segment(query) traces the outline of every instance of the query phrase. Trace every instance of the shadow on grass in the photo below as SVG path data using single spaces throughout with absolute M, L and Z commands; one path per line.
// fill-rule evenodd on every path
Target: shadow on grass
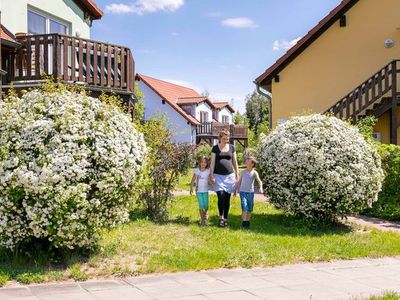
M 294 216 L 282 214 L 258 214 L 256 213 L 252 215 L 250 222 L 250 229 L 245 229 L 248 231 L 261 234 L 271 235 L 294 236 L 314 236 L 343 234 L 347 234 L 353 231 L 353 227 L 340 223 L 336 223 L 328 225 L 320 224 L 312 224 L 300 218 Z M 240 215 L 234 215 L 230 214 L 228 218 L 229 226 L 229 230 L 244 230 L 242 227 L 242 219 Z M 218 226 L 219 220 L 219 216 L 210 216 L 210 226 Z
M 70 267 L 82 263 L 86 263 L 92 254 L 96 253 L 96 250 L 90 251 L 81 249 L 77 250 L 61 250 L 50 246 L 48 242 L 38 240 L 22 246 L 12 251 L 4 248 L 0 248 L 0 287 L 9 280 L 16 280 L 23 284 L 38 283 L 50 280 L 50 281 L 65 280 L 64 272 Z
M 278 213 L 273 213 L 269 214 L 265 213 L 260 214 L 254 213 L 251 218 L 251 227 L 248 231 L 256 233 L 270 235 L 295 236 L 314 236 L 343 234 L 347 234 L 353 231 L 352 227 L 343 223 L 325 224 L 312 224 L 298 217 L 290 215 Z M 191 219 L 189 217 L 178 215 L 171 218 L 163 222 L 155 222 L 153 223 L 162 225 L 169 224 L 175 224 L 185 226 L 194 225 L 198 225 L 200 221 Z M 228 218 L 229 226 L 229 230 L 243 230 L 242 226 L 242 220 L 240 215 L 230 214 Z M 142 210 L 138 209 L 131 211 L 130 220 L 133 221 L 148 219 Z M 209 218 L 208 226 L 213 227 L 218 227 L 219 220 L 219 216 L 215 215 L 211 215 Z

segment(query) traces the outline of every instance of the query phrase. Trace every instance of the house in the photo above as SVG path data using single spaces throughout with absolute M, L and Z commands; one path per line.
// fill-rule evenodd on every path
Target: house
M 371 115 L 378 117 L 378 122 L 374 129 L 376 138 L 385 143 L 400 144 L 399 125 L 400 115 L 399 102 L 400 40 L 400 0 L 344 0 L 324 18 L 294 46 L 254 81 L 260 91 L 272 93 L 272 121 L 273 126 L 285 121 L 292 115 L 311 111 L 321 113 L 330 113 L 340 118 L 355 122 L 364 116 Z
M 134 61 L 130 49 L 123 46 L 113 45 L 105 42 L 90 40 L 90 29 L 93 21 L 99 20 L 103 16 L 103 12 L 98 8 L 93 0 L 28 0 L 8 1 L 0 0 L 1 20 L 1 68 L 4 72 L 2 78 L 2 87 L 6 92 L 12 84 L 16 91 L 40 85 L 45 74 L 63 82 L 79 84 L 91 91 L 93 96 L 97 96 L 103 91 L 112 91 L 121 96 L 132 107 L 133 103 L 134 81 Z
M 144 94 L 144 119 L 147 120 L 154 116 L 160 115 L 165 115 L 166 119 L 173 127 L 175 141 L 180 142 L 186 142 L 194 144 L 205 142 L 212 144 L 216 143 L 219 131 L 225 128 L 231 131 L 232 142 L 236 141 L 247 146 L 247 126 L 233 125 L 233 113 L 236 111 L 230 106 L 228 102 L 212 102 L 206 97 L 199 94 L 193 89 L 165 81 L 141 74 L 137 74 L 136 78 L 139 88 Z

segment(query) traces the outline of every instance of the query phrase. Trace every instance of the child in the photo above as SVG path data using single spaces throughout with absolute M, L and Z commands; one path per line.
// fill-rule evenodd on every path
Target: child
M 201 221 L 200 223 L 201 227 L 206 226 L 207 215 L 208 209 L 208 179 L 210 172 L 208 168 L 209 162 L 208 158 L 204 156 L 199 158 L 198 164 L 198 168 L 194 172 L 191 183 L 190 194 L 192 195 L 193 191 L 193 187 L 196 186 L 196 194 L 199 206 L 199 210 Z
M 242 227 L 246 229 L 250 228 L 250 220 L 251 214 L 253 210 L 254 204 L 254 180 L 257 180 L 260 189 L 260 193 L 263 193 L 262 183 L 259 177 L 258 172 L 254 169 L 257 163 L 254 157 L 247 158 L 245 163 L 246 169 L 241 172 L 236 187 L 235 195 L 238 191 L 240 193 L 242 212 Z

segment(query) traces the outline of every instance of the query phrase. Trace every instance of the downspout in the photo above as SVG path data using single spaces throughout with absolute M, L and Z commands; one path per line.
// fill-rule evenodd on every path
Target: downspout
M 266 91 L 263 91 L 261 87 L 256 83 L 257 91 L 258 93 L 266 98 L 268 102 L 269 114 L 269 128 L 271 131 L 272 127 L 272 94 Z

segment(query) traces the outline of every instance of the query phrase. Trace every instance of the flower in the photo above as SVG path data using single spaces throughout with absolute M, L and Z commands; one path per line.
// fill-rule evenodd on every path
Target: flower
M 376 200 L 381 189 L 384 176 L 381 166 L 381 161 L 376 149 L 370 142 L 366 141 L 356 128 L 336 118 L 317 114 L 312 116 L 295 117 L 275 129 L 270 135 L 261 137 L 258 152 L 260 174 L 266 191 L 275 205 L 293 213 L 311 219 L 318 219 L 324 221 L 332 221 L 337 217 L 352 214 L 372 205 Z
M 66 91 L 47 92 L 39 90 L 33 90 L 20 97 L 11 97 L 0 103 L 0 245 L 12 249 L 18 244 L 32 238 L 47 238 L 57 247 L 89 247 L 96 241 L 97 233 L 100 228 L 112 226 L 127 220 L 133 192 L 147 151 L 143 135 L 136 130 L 129 117 L 118 108 L 82 94 Z

